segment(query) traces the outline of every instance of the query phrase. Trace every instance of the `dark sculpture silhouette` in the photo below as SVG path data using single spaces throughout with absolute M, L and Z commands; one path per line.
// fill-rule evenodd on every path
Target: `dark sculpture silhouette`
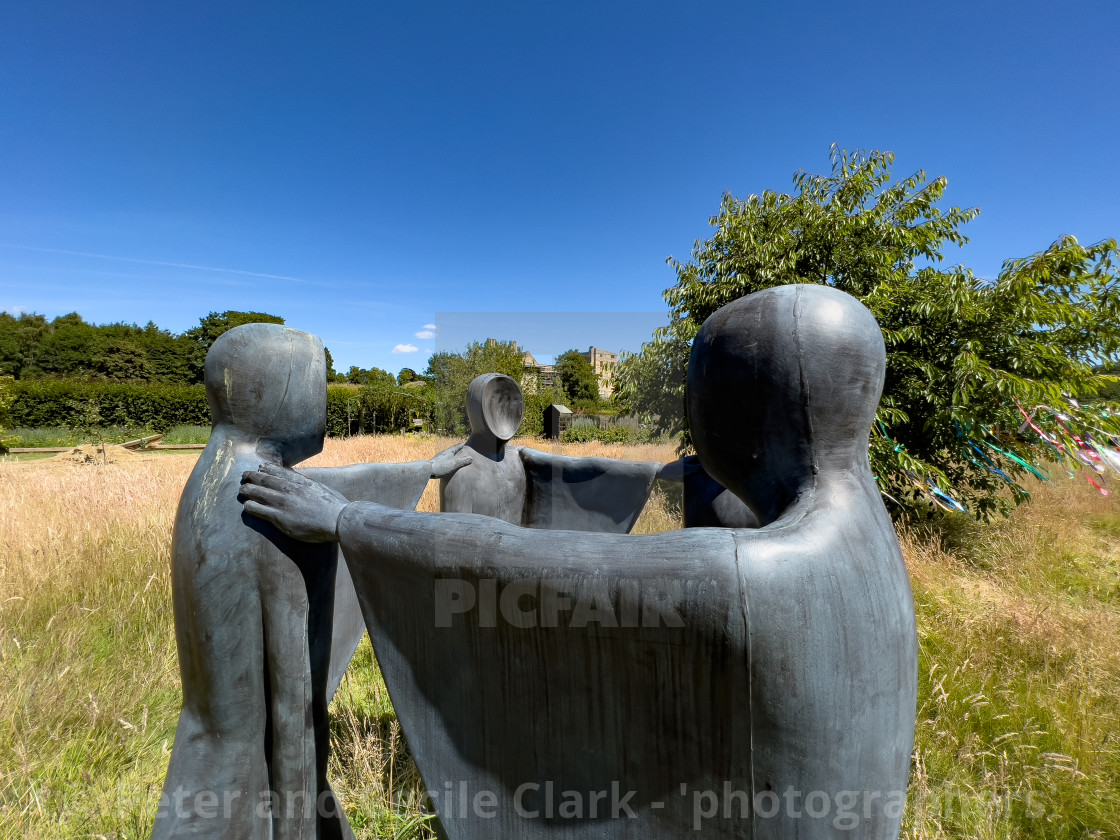
M 176 517 L 172 548 L 173 601 L 183 694 L 183 705 L 153 837 L 324 838 L 353 836 L 326 779 L 329 740 L 327 706 L 364 627 L 345 565 L 338 565 L 336 547 L 303 543 L 242 512 L 238 497 L 242 473 L 263 463 L 289 467 L 322 450 L 326 412 L 326 367 L 322 343 L 312 335 L 272 324 L 249 324 L 232 329 L 217 339 L 206 357 L 205 378 L 214 427 L 211 438 L 186 484 Z M 436 461 L 308 470 L 306 474 L 354 498 L 413 508 L 433 470 L 451 469 L 470 461 L 444 452 Z
M 897 541 L 867 461 L 868 437 L 883 381 L 886 354 L 872 315 L 854 299 L 827 286 L 801 285 L 772 289 L 735 301 L 709 317 L 695 340 L 688 373 L 688 411 L 699 460 L 710 478 L 736 495 L 758 519 L 758 529 L 698 528 L 650 536 L 532 531 L 473 514 L 420 515 L 347 500 L 270 465 L 244 476 L 245 511 L 312 540 L 339 540 L 346 552 L 382 671 L 412 751 L 449 838 L 624 838 L 662 840 L 687 836 L 752 838 L 898 837 L 915 722 L 917 650 L 912 597 Z

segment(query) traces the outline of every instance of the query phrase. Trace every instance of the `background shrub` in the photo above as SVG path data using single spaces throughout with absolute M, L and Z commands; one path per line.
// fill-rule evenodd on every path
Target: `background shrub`
M 35 448 L 40 447 L 45 448 L 105 443 L 119 444 L 149 436 L 155 433 L 151 428 L 132 426 L 114 426 L 101 427 L 97 432 L 81 428 L 61 426 L 11 429 L 10 434 L 19 440 L 10 446 Z
M 210 425 L 210 416 L 204 386 L 159 384 L 143 385 L 95 383 L 60 380 L 17 382 L 12 387 L 15 397 L 8 411 L 10 425 L 27 428 L 87 426 L 91 402 L 95 406 L 101 425 L 133 427 L 164 432 L 177 425 Z
M 634 428 L 627 426 L 618 426 L 611 428 L 602 428 L 589 424 L 578 424 L 561 432 L 561 441 L 567 443 L 577 443 L 597 441 L 603 443 L 645 443 L 650 442 L 651 436 L 648 430 Z

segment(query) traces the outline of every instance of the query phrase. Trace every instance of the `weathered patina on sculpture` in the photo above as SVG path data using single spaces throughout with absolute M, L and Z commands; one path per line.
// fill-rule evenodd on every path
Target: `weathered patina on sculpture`
M 245 476 L 245 510 L 305 539 L 342 542 L 383 674 L 412 750 L 449 838 L 614 838 L 668 840 L 687 836 L 752 838 L 898 837 L 915 721 L 917 652 L 912 598 L 896 537 L 870 471 L 866 448 L 886 365 L 881 332 L 868 311 L 854 299 L 829 287 L 803 285 L 771 289 L 733 302 L 710 317 L 695 340 L 689 370 L 687 410 L 704 472 L 743 501 L 758 520 L 758 529 L 698 528 L 650 536 L 532 531 L 473 514 L 420 515 L 346 500 L 279 468 L 266 466 Z
M 467 388 L 467 410 L 472 434 L 458 451 L 470 456 L 473 463 L 440 480 L 441 510 L 445 512 L 482 514 L 530 528 L 624 533 L 630 532 L 648 498 L 661 464 L 653 462 L 631 462 L 605 458 L 574 458 L 508 444 L 520 426 L 524 409 L 522 390 L 512 378 L 497 372 L 477 376 Z
M 289 467 L 322 450 L 326 415 L 326 366 L 322 342 L 309 334 L 272 324 L 249 324 L 232 329 L 217 339 L 206 357 L 205 378 L 214 427 L 209 442 L 187 482 L 178 508 L 172 545 L 172 585 L 183 704 L 153 837 L 322 838 L 353 837 L 327 781 L 328 731 L 327 705 L 364 628 L 351 583 L 333 545 L 303 543 L 244 513 L 238 500 L 242 472 L 264 463 Z M 449 452 L 437 457 L 437 461 L 306 470 L 306 474 L 354 498 L 390 505 L 413 508 L 432 474 L 470 462 Z

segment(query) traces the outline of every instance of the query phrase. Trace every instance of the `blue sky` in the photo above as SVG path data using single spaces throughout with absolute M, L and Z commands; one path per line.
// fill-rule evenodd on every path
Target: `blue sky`
M 149 320 L 178 333 L 212 310 L 264 310 L 323 337 L 339 367 L 423 368 L 430 349 L 455 349 L 438 329 L 437 313 L 473 312 L 479 339 L 504 330 L 502 311 L 538 313 L 515 338 L 540 356 L 592 343 L 613 351 L 641 341 L 622 330 L 665 320 L 660 292 L 674 281 L 665 256 L 686 257 L 726 190 L 738 195 L 790 188 L 796 170 L 827 171 L 829 146 L 893 149 L 899 177 L 920 168 L 949 178 L 948 203 L 982 208 L 968 230 L 973 243 L 947 258 L 992 277 L 1005 259 L 1037 252 L 1065 233 L 1088 242 L 1120 235 L 1120 8 L 1114 2 L 762 3 L 753 2 L 251 3 L 37 2 L 0 5 L 0 308 L 56 315 L 77 311 L 93 322 Z M 574 326 L 570 343 L 544 334 L 566 319 Z M 637 313 L 596 322 L 586 312 Z

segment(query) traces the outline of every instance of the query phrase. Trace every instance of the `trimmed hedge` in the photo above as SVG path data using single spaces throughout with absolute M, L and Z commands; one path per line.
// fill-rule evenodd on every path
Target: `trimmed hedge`
M 199 385 L 89 383 L 63 380 L 19 381 L 10 386 L 15 398 L 8 410 L 8 425 L 23 427 L 81 427 L 90 425 L 91 405 L 95 406 L 99 421 L 92 425 L 111 426 L 136 426 L 164 432 L 177 425 L 209 425 L 211 421 L 204 387 Z
M 30 380 L 10 383 L 9 388 L 14 397 L 6 418 L 0 417 L 0 422 L 10 427 L 34 428 L 51 427 L 71 428 L 126 426 L 165 432 L 176 426 L 210 426 L 211 420 L 204 385 L 94 383 L 71 380 Z M 414 410 L 428 416 L 430 408 L 423 395 L 410 393 L 399 388 L 386 391 L 349 385 L 329 385 L 327 391 L 326 431 L 328 436 L 337 437 L 353 434 L 389 433 L 408 428 L 410 416 Z M 539 435 L 543 433 L 542 413 L 551 395 L 526 395 L 526 411 L 519 435 Z

